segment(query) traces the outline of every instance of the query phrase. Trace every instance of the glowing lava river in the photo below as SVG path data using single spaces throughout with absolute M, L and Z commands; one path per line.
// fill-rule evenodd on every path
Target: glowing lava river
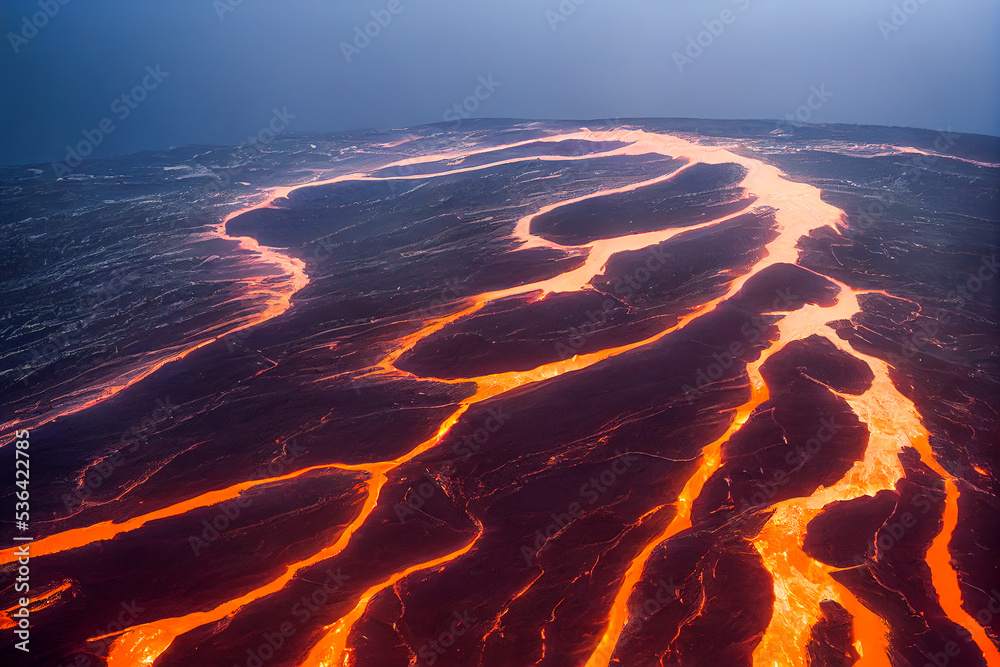
M 995 246 L 998 147 L 977 137 L 883 128 L 813 128 L 789 135 L 760 123 L 645 121 L 583 128 L 561 123 L 485 124 L 442 136 L 430 128 L 381 132 L 328 142 L 281 139 L 282 167 L 196 230 L 157 257 L 182 257 L 199 272 L 152 298 L 165 311 L 194 313 L 151 330 L 157 344 L 107 371 L 23 391 L 0 437 L 13 470 L 15 429 L 29 429 L 32 449 L 31 616 L 35 648 L 27 659 L 7 645 L 5 664 L 134 666 L 467 667 L 1000 666 L 1000 545 L 997 541 L 1000 378 Z M 2 550 L 4 633 L 17 627 L 16 576 L 24 546 Z

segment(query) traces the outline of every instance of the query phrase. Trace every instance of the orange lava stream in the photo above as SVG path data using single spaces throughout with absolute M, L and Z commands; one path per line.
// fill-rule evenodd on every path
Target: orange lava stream
M 327 469 L 360 470 L 361 466 L 349 466 L 336 464 L 314 466 L 277 477 L 239 483 L 226 488 L 215 490 L 155 511 L 129 519 L 121 523 L 107 521 L 61 532 L 32 542 L 32 556 L 41 556 L 79 548 L 94 543 L 112 539 L 121 534 L 135 530 L 153 521 L 178 516 L 190 511 L 224 502 L 235 498 L 245 491 L 253 488 L 296 478 L 313 471 Z M 17 560 L 16 547 L 0 551 L 0 566 Z
M 952 477 L 936 462 L 918 410 L 890 381 L 887 362 L 858 352 L 823 325 L 833 319 L 847 319 L 860 310 L 856 292 L 833 279 L 842 288 L 837 306 L 822 313 L 810 306 L 788 318 L 802 335 L 821 334 L 844 351 L 866 362 L 876 376 L 871 388 L 861 396 L 842 395 L 857 416 L 869 427 L 870 437 L 865 456 L 837 484 L 817 490 L 812 496 L 778 503 L 774 514 L 754 543 L 775 580 L 775 615 L 754 654 L 754 667 L 806 667 L 807 661 L 803 651 L 812 624 L 819 619 L 819 599 L 836 600 L 855 616 L 856 647 L 862 655 L 860 666 L 888 667 L 886 624 L 838 586 L 826 575 L 835 569 L 808 558 L 800 549 L 806 524 L 827 504 L 893 489 L 904 473 L 897 457 L 904 447 L 915 447 L 924 463 L 946 480 L 945 525 L 926 557 L 940 602 L 948 617 L 969 631 L 992 665 L 997 664 L 997 650 L 983 630 L 961 607 L 961 593 L 946 545 L 957 521 L 957 490 Z
M 796 498 L 775 504 L 774 514 L 754 542 L 774 581 L 775 604 L 771 621 L 754 653 L 754 667 L 806 667 L 807 661 L 805 650 L 811 628 L 820 617 L 819 602 L 824 599 L 836 600 L 855 614 L 861 606 L 851 596 L 844 596 L 827 575 L 832 569 L 802 553 L 800 542 L 808 522 L 829 502 L 849 499 L 892 487 L 904 472 L 895 455 L 922 431 L 919 416 L 889 381 L 884 362 L 880 366 L 872 366 L 875 377 L 872 387 L 861 397 L 843 396 L 861 420 L 868 424 L 871 434 L 865 456 L 834 486 L 820 489 L 809 498 Z M 811 305 L 788 315 L 779 325 L 781 344 L 815 334 L 822 335 L 839 348 L 871 363 L 877 360 L 857 354 L 825 325 L 827 321 L 850 318 L 858 310 L 857 295 L 847 286 L 832 279 L 841 289 L 836 306 L 821 309 Z M 888 665 L 884 624 L 879 622 L 874 626 L 855 622 L 858 649 L 866 665 Z
M 352 468 L 367 470 L 372 475 L 367 484 L 367 498 L 359 514 L 341 534 L 334 544 L 305 559 L 288 565 L 284 574 L 264 585 L 208 611 L 197 612 L 180 617 L 163 619 L 130 628 L 114 642 L 108 660 L 108 667 L 130 667 L 136 665 L 151 665 L 160 654 L 165 651 L 177 636 L 205 624 L 221 620 L 252 602 L 281 590 L 300 570 L 337 555 L 347 546 L 351 537 L 365 522 L 376 507 L 380 493 L 388 479 L 388 472 L 437 444 L 457 421 L 467 406 L 462 406 L 445 421 L 434 436 L 396 460 Z
M 228 601 L 210 610 L 195 612 L 181 617 L 162 619 L 149 623 L 131 627 L 117 638 L 111 648 L 107 661 L 108 667 L 134 667 L 138 665 L 151 665 L 167 649 L 177 636 L 205 624 L 221 620 L 252 601 L 281 590 L 299 570 L 336 555 L 345 548 L 351 536 L 376 508 L 379 492 L 386 479 L 383 474 L 372 477 L 367 484 L 367 498 L 360 513 L 343 532 L 335 543 L 306 559 L 287 566 L 284 573 L 264 586 L 253 590 L 236 599 Z M 109 635 L 92 639 L 101 639 Z
M 958 575 L 954 568 L 948 547 L 952 534 L 958 522 L 958 498 L 959 494 L 954 477 L 947 475 L 945 485 L 946 499 L 942 529 L 928 550 L 926 560 L 932 571 L 932 582 L 942 608 L 949 619 L 959 624 L 971 634 L 971 638 L 983 653 L 989 667 L 1000 667 L 1000 652 L 982 627 L 962 606 L 962 595 Z
M 930 158 L 928 162 L 939 159 L 958 161 L 989 168 L 995 168 L 1000 167 L 1000 163 L 986 162 L 944 153 L 928 151 L 912 147 L 900 146 L 888 144 L 874 144 L 868 143 L 854 144 L 818 142 L 816 150 L 836 153 L 844 155 L 860 155 L 867 158 L 876 157 L 897 157 L 905 155 L 920 155 Z M 912 166 L 922 168 L 926 166 L 918 160 L 912 160 Z
M 405 577 L 415 572 L 430 569 L 447 563 L 469 552 L 482 534 L 482 526 L 479 533 L 469 544 L 449 554 L 427 562 L 411 566 L 400 572 L 395 573 L 382 582 L 371 587 L 362 595 L 354 608 L 346 615 L 330 626 L 324 628 L 328 633 L 309 653 L 304 664 L 314 664 L 320 667 L 346 667 L 351 664 L 350 657 L 351 650 L 347 646 L 347 640 L 351 629 L 363 614 L 369 602 L 377 593 L 395 584 Z
M 907 154 L 908 153 L 921 155 L 935 159 L 943 158 L 949 160 L 956 160 L 983 167 L 994 168 L 1000 167 L 1000 164 L 975 160 L 967 158 L 936 152 L 932 152 L 912 147 L 902 147 L 893 145 L 889 147 L 897 153 Z
M 42 592 L 29 596 L 26 595 L 22 597 L 29 597 L 30 603 L 28 607 L 30 613 L 34 614 L 56 603 L 59 599 L 61 593 L 71 588 L 71 582 L 67 581 L 56 586 L 52 586 Z M 0 630 L 4 630 L 16 627 L 18 622 L 10 616 L 18 611 L 21 607 L 21 604 L 16 604 L 0 612 Z
M 694 500 L 699 496 L 704 485 L 721 464 L 721 446 L 746 422 L 753 410 L 768 398 L 767 386 L 756 378 L 754 373 L 750 372 L 751 365 L 757 367 L 763 362 L 763 358 L 748 365 L 748 374 L 751 379 L 751 399 L 737 409 L 734 419 L 725 433 L 712 443 L 703 448 L 700 465 L 684 486 L 676 502 L 676 515 L 662 532 L 650 541 L 631 563 L 622 581 L 609 614 L 607 630 L 584 667 L 605 667 L 609 664 L 621 634 L 628 620 L 628 600 L 635 586 L 640 580 L 651 555 L 655 548 L 678 533 L 691 528 L 691 513 Z

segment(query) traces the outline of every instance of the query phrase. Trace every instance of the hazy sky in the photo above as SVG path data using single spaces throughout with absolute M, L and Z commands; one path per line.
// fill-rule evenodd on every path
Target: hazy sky
M 48 162 L 66 157 L 65 145 L 100 136 L 94 157 L 198 143 L 236 145 L 271 122 L 274 108 L 289 113 L 286 131 L 329 131 L 373 127 L 400 127 L 442 121 L 449 109 L 478 93 L 473 116 L 578 119 L 635 117 L 778 118 L 797 112 L 811 121 L 898 125 L 1000 135 L 1000 1 L 987 0 L 103 0 L 3 0 L 0 14 L 5 39 L 1 45 L 3 163 Z

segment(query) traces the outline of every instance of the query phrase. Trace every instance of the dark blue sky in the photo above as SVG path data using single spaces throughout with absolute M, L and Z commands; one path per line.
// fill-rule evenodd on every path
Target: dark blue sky
M 474 116 L 577 119 L 628 117 L 779 118 L 797 112 L 811 121 L 898 125 L 1000 135 L 1000 4 L 994 0 L 545 0 L 64 0 L 4 0 L 0 12 L 4 34 L 0 63 L 5 102 L 1 109 L 4 164 L 55 161 L 109 118 L 95 157 L 197 143 L 238 144 L 268 124 L 274 108 L 293 114 L 286 131 L 329 131 L 373 127 L 400 127 L 442 121 L 449 108 L 480 92 Z M 373 10 L 388 24 L 367 26 L 376 36 L 345 58 L 344 48 L 372 19 Z M 41 12 L 40 3 L 55 16 L 38 15 L 39 29 L 26 28 L 23 19 Z M 117 99 L 145 81 L 148 88 L 123 101 Z M 167 75 L 158 82 L 145 68 L 158 66 Z M 479 86 L 492 75 L 493 90 Z

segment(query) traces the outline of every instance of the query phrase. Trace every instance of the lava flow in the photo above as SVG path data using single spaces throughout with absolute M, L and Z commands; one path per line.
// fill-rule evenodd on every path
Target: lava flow
M 365 565 L 335 604 L 285 636 L 294 647 L 278 664 L 312 667 L 400 667 L 425 658 L 418 646 L 444 599 L 465 600 L 479 625 L 451 629 L 436 658 L 448 665 L 571 664 L 589 667 L 701 664 L 712 658 L 752 667 L 802 667 L 825 663 L 813 653 L 829 651 L 846 665 L 901 666 L 903 622 L 961 629 L 990 666 L 1000 666 L 1000 654 L 987 631 L 963 605 L 964 580 L 951 548 L 960 523 L 959 482 L 934 455 L 929 420 L 893 374 L 893 365 L 851 337 L 870 297 L 910 301 L 885 290 L 861 288 L 803 258 L 809 243 L 849 248 L 849 216 L 812 184 L 792 180 L 776 166 L 741 154 L 737 146 L 636 129 L 584 130 L 411 158 L 266 192 L 266 200 L 228 215 L 215 231 L 286 274 L 277 287 L 255 278 L 247 288 L 265 293 L 270 307 L 231 330 L 290 321 L 338 290 L 306 272 L 310 264 L 233 231 L 247 215 L 297 215 L 297 206 L 331 206 L 310 211 L 311 224 L 333 225 L 360 254 L 364 239 L 351 238 L 351 206 L 325 193 L 415 180 L 419 206 L 444 206 L 459 175 L 532 180 L 531 170 L 590 159 L 659 164 L 653 172 L 619 177 L 608 187 L 590 186 L 521 210 L 497 234 L 513 258 L 540 252 L 555 269 L 524 280 L 483 279 L 484 288 L 463 292 L 444 315 L 413 314 L 380 322 L 365 311 L 388 261 L 353 266 L 366 297 L 345 299 L 358 313 L 335 325 L 301 326 L 311 336 L 338 336 L 332 343 L 309 341 L 309 353 L 335 354 L 343 347 L 368 360 L 353 370 L 358 400 L 331 393 L 345 386 L 343 370 L 308 356 L 309 382 L 342 401 L 310 414 L 289 397 L 289 419 L 299 418 L 319 458 L 306 459 L 291 472 L 223 485 L 146 512 L 59 532 L 32 543 L 32 556 L 72 558 L 74 551 L 100 543 L 111 549 L 130 536 L 207 508 L 308 481 L 316 474 L 357 474 L 350 492 L 362 499 L 334 535 L 280 560 L 280 571 L 243 576 L 240 594 L 88 637 L 111 641 L 108 667 L 181 664 L 195 655 L 213 657 L 238 646 L 232 659 L 246 662 L 247 620 L 281 615 L 314 565 Z M 805 544 L 833 509 L 878 497 L 902 500 L 908 488 L 936 477 L 943 481 L 941 520 L 931 543 L 911 547 L 931 579 L 914 585 L 929 601 L 889 582 L 894 573 L 874 533 L 849 566 Z M 385 386 L 393 387 L 392 408 L 419 413 L 419 440 L 385 426 L 391 455 L 341 454 L 320 428 L 357 403 L 360 417 L 347 431 L 383 433 L 364 403 Z M 833 433 L 784 475 L 764 503 L 739 504 L 771 472 L 767 457 L 807 439 L 813 416 L 831 420 Z M 611 294 L 605 286 L 650 247 L 671 250 L 663 275 L 635 280 L 635 292 Z M 606 297 L 600 319 L 613 333 L 574 334 L 581 342 L 571 355 L 555 356 L 552 347 L 596 297 Z M 733 613 L 710 585 L 765 571 L 771 586 Z M 683 261 L 744 232 L 749 248 L 718 249 L 722 264 L 686 281 Z M 669 578 L 677 588 L 652 614 L 640 614 L 650 586 Z M 419 528 L 402 532 L 412 489 L 426 478 Z M 602 213 L 608 226 L 588 235 L 559 217 L 586 219 L 587 206 Z M 733 634 L 708 647 L 700 624 L 724 617 Z M 616 487 L 605 475 L 624 455 L 641 471 Z M 379 175 L 398 167 L 428 167 L 477 157 L 484 161 L 415 174 Z M 118 386 L 117 391 L 213 342 L 208 339 Z M 351 346 L 353 333 L 378 323 L 392 333 Z M 571 144 L 596 147 L 584 155 L 529 154 Z M 831 609 L 844 610 L 836 641 L 824 639 Z M 695 376 L 714 360 L 726 368 L 694 388 Z M 651 368 L 660 374 L 628 395 L 630 381 Z M 639 213 L 619 213 L 626 196 L 645 202 Z M 746 321 L 759 336 L 726 339 Z M 886 613 L 889 598 L 902 600 L 903 617 Z M 556 663 L 559 641 L 579 652 Z M 594 598 L 581 603 L 572 586 L 589 586 Z M 503 427 L 506 412 L 523 417 L 520 426 Z M 477 580 L 497 588 L 462 595 Z M 666 282 L 661 304 L 650 294 L 659 280 Z M 576 311 L 559 311 L 561 299 L 574 300 Z M 72 586 L 65 584 L 47 594 L 55 601 Z M 0 553 L 0 565 L 17 559 L 9 549 Z M 381 143 L 381 148 L 405 148 L 405 141 Z M 695 183 L 702 200 L 683 191 Z M 430 391 L 447 392 L 417 404 Z

